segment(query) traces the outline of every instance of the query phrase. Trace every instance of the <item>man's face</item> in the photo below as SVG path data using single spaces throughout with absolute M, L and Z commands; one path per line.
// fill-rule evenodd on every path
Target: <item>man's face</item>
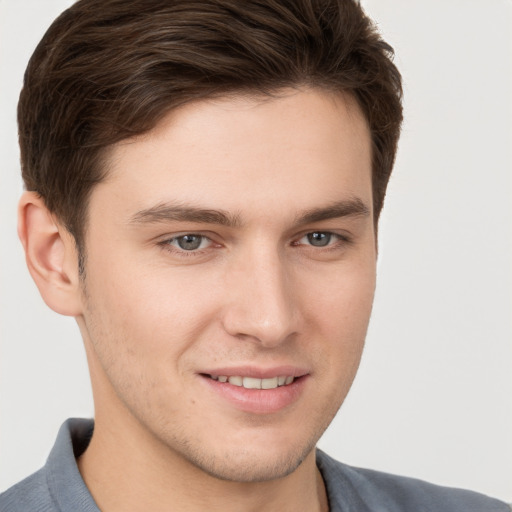
M 316 90 L 287 91 L 275 99 L 235 97 L 193 103 L 171 113 L 149 134 L 116 145 L 109 156 L 108 178 L 94 188 L 90 201 L 86 243 L 86 268 L 83 315 L 78 318 L 88 353 L 95 395 L 97 424 L 122 425 L 123 435 L 172 459 L 176 457 L 221 478 L 239 481 L 267 480 L 288 474 L 308 455 L 342 403 L 355 376 L 362 350 L 374 294 L 376 253 L 372 206 L 370 135 L 366 124 L 353 99 Z

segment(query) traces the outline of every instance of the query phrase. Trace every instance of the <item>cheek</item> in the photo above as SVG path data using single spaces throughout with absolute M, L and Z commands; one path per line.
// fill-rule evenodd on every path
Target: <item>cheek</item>
M 139 416 L 145 416 L 144 411 L 157 410 L 165 403 L 167 408 L 172 408 L 172 390 L 176 388 L 176 377 L 180 378 L 185 372 L 183 355 L 197 336 L 197 330 L 201 328 L 192 316 L 194 312 L 189 306 L 189 300 L 182 300 L 170 291 L 164 280 L 152 278 L 115 269 L 105 276 L 105 272 L 87 276 L 87 310 L 84 316 L 87 330 L 87 337 L 94 352 L 95 365 L 100 368 L 113 389 L 129 409 Z
M 201 284 L 200 280 L 165 268 L 153 268 L 142 261 L 140 265 L 103 265 L 101 270 L 91 277 L 91 293 L 96 292 L 93 301 L 97 309 L 108 311 L 112 322 L 117 322 L 122 331 L 128 331 L 133 335 L 143 335 L 143 340 L 149 343 L 158 342 L 160 336 L 165 339 L 179 332 L 195 328 L 205 312 L 211 305 L 210 294 Z
M 335 332 L 339 333 L 340 341 L 349 341 L 353 338 L 358 339 L 365 335 L 372 307 L 375 288 L 375 264 L 370 260 L 340 266 L 323 275 L 321 280 L 313 273 L 302 282 L 304 302 L 302 310 L 313 318 L 321 329 L 325 329 L 325 336 L 332 336 Z
M 103 266 L 101 271 L 89 276 L 90 288 L 88 323 L 89 336 L 98 360 L 111 383 L 132 407 L 142 410 L 145 403 L 157 408 L 170 398 L 164 394 L 172 394 L 178 383 L 189 382 L 199 348 L 210 354 L 215 336 L 206 336 L 205 332 L 216 335 L 217 309 L 219 302 L 219 287 L 208 287 L 201 273 L 196 272 L 194 278 L 183 272 L 173 272 L 168 268 L 152 268 L 144 270 L 142 265 L 122 268 L 120 264 L 117 268 Z M 197 342 L 205 339 L 210 340 L 207 344 Z
M 358 369 L 372 308 L 375 285 L 375 267 L 370 260 L 369 264 L 341 267 L 323 282 L 323 286 L 315 286 L 316 294 L 311 294 L 308 300 L 309 308 L 305 309 L 309 314 L 308 325 L 315 325 L 315 332 L 311 339 L 318 344 L 314 351 L 318 366 L 325 370 L 325 379 L 322 379 L 323 392 L 331 397 L 333 403 L 338 403 L 344 398 Z

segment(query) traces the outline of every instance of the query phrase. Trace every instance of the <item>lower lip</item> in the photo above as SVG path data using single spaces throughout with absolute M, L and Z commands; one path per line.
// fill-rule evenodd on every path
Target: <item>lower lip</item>
M 201 374 L 201 379 L 219 396 L 233 405 L 238 409 L 244 412 L 259 414 L 266 414 L 275 413 L 291 405 L 298 400 L 305 386 L 308 376 L 306 375 L 295 379 L 291 384 L 282 386 L 272 389 L 263 390 L 257 389 L 248 389 L 230 384 L 228 382 L 224 383 L 212 379 Z

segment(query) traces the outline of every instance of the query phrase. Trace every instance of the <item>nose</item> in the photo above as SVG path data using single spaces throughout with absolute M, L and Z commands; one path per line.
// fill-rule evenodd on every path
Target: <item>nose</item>
M 291 270 L 287 267 L 286 263 L 276 250 L 259 248 L 241 257 L 238 263 L 231 267 L 226 283 L 226 304 L 223 316 L 223 327 L 229 334 L 238 338 L 253 341 L 264 347 L 271 348 L 279 345 L 298 332 L 299 326 L 299 316 L 296 302 L 297 296 L 294 292 L 294 282 Z

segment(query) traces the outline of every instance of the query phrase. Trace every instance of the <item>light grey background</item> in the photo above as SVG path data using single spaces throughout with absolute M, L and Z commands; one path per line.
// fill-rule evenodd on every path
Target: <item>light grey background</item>
M 379 285 L 367 345 L 359 376 L 340 414 L 319 445 L 347 463 L 413 476 L 451 486 L 470 488 L 512 501 L 512 211 L 512 37 L 512 3 L 508 0 L 365 0 L 364 4 L 397 51 L 397 62 L 404 76 L 406 119 L 400 150 L 380 229 Z M 22 251 L 15 232 L 16 201 L 21 192 L 15 122 L 15 106 L 27 60 L 51 20 L 71 2 L 67 0 L 0 0 L 0 216 L 0 322 L 1 344 L 0 377 L 0 491 L 42 465 L 62 421 L 69 416 L 92 416 L 93 408 L 85 360 L 78 331 L 72 319 L 59 317 L 44 305 L 25 268 Z

